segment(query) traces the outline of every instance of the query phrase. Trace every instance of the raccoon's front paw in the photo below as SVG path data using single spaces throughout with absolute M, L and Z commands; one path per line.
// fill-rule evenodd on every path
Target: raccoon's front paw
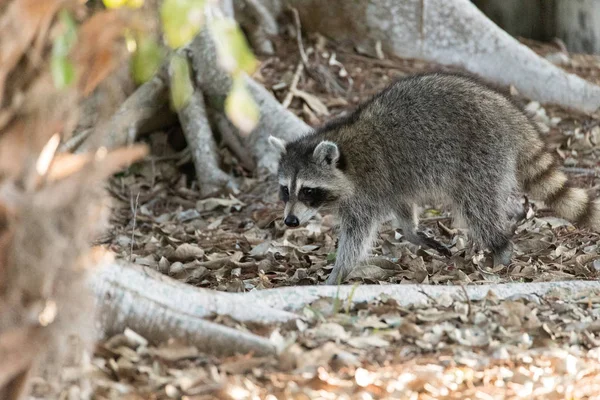
M 340 285 L 343 278 L 341 271 L 334 268 L 324 283 L 326 285 Z

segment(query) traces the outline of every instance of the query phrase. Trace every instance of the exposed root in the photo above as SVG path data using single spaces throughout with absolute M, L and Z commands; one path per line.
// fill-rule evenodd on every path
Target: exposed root
M 245 148 L 238 130 L 222 112 L 213 111 L 211 117 L 218 130 L 221 135 L 221 138 L 223 142 L 232 152 L 236 157 L 242 167 L 249 171 L 254 171 L 256 168 L 256 164 L 252 155 Z
M 201 196 L 209 196 L 225 188 L 231 178 L 220 169 L 216 143 L 209 125 L 202 93 L 196 89 L 189 100 L 188 104 L 182 108 L 178 114 L 185 137 L 189 147 L 194 164 L 196 173 L 196 178 L 199 183 Z
M 148 268 L 123 263 L 106 266 L 94 277 L 93 284 L 99 303 L 99 318 L 104 335 L 120 334 L 127 326 L 152 341 L 162 341 L 172 337 L 184 339 L 204 352 L 211 354 L 227 354 L 244 353 L 252 351 L 258 354 L 274 353 L 274 347 L 267 339 L 235 330 L 204 320 L 213 315 L 229 315 L 240 321 L 283 321 L 295 318 L 294 314 L 263 307 L 258 304 L 249 305 L 243 298 L 210 290 L 200 289 L 177 281 Z
M 336 298 L 342 301 L 367 302 L 384 295 L 397 301 L 400 306 L 407 306 L 438 298 L 442 295 L 449 295 L 470 303 L 486 297 L 491 290 L 499 300 L 523 297 L 540 296 L 553 292 L 568 291 L 572 293 L 589 292 L 600 293 L 600 283 L 591 281 L 575 281 L 531 283 L 497 284 L 464 287 L 456 286 L 406 285 L 319 286 L 289 287 L 263 290 L 246 293 L 227 293 L 196 288 L 177 281 L 148 268 L 130 264 L 120 263 L 105 267 L 95 276 L 93 283 L 100 305 L 100 321 L 103 333 L 109 335 L 121 333 L 127 326 L 151 340 L 164 340 L 170 337 L 184 338 L 204 352 L 211 354 L 228 354 L 251 351 L 262 354 L 275 352 L 273 345 L 266 339 L 232 330 L 203 319 L 213 315 L 229 316 L 238 321 L 263 323 L 292 321 L 302 317 L 296 313 L 320 298 Z
M 169 108 L 168 95 L 168 82 L 166 63 L 153 78 L 139 87 L 119 108 L 115 114 L 107 123 L 97 126 L 92 134 L 82 144 L 76 151 L 80 152 L 87 151 L 103 146 L 109 148 L 115 148 L 133 143 L 139 135 L 172 125 L 177 119 Z

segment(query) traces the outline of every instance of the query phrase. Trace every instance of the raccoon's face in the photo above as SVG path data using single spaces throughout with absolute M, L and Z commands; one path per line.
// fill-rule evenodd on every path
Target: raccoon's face
M 334 210 L 338 205 L 340 200 L 352 192 L 352 185 L 343 172 L 341 162 L 341 155 L 338 147 L 335 143 L 328 141 L 322 141 L 316 144 L 301 140 L 285 144 L 282 140 L 271 136 L 270 142 L 281 154 L 278 173 L 280 199 L 285 203 L 284 222 L 287 226 L 296 227 L 307 222 L 321 210 Z

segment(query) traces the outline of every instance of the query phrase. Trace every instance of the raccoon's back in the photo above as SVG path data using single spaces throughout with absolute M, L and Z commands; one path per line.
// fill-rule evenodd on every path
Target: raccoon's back
M 363 177 L 368 174 L 377 184 L 381 181 L 393 182 L 398 178 L 427 180 L 423 184 L 438 185 L 450 176 L 460 180 L 461 174 L 473 169 L 486 169 L 495 172 L 499 169 L 514 170 L 519 158 L 519 149 L 526 144 L 527 136 L 537 134 L 528 117 L 507 97 L 470 78 L 446 74 L 429 74 L 410 77 L 399 80 L 367 102 L 331 130 L 332 139 L 336 140 L 346 154 L 355 173 Z

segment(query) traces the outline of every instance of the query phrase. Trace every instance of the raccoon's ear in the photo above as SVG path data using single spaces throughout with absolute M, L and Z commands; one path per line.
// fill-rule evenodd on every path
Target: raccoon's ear
M 281 153 L 286 153 L 286 143 L 281 139 L 270 135 L 268 140 L 272 147 L 277 150 Z
M 334 143 L 330 141 L 321 141 L 315 148 L 313 155 L 314 159 L 318 162 L 325 165 L 336 165 L 337 161 L 339 160 L 340 154 L 338 146 Z

